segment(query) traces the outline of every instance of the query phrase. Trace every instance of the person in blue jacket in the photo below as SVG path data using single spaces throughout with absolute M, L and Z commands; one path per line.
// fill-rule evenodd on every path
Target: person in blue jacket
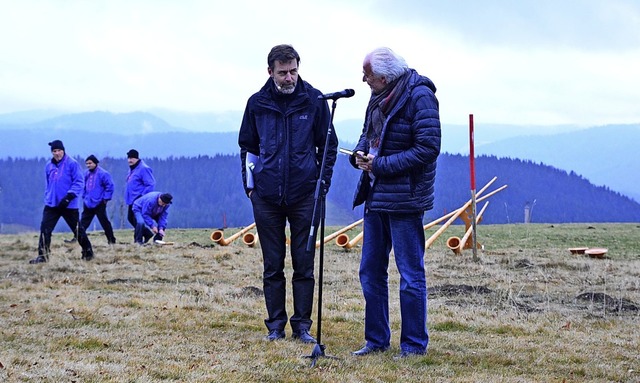
M 337 138 L 334 133 L 326 146 L 331 114 L 327 102 L 318 98 L 323 94 L 301 78 L 298 73 L 300 57 L 291 45 L 278 45 L 272 48 L 267 58 L 269 78 L 261 89 L 250 97 L 247 103 L 240 129 L 238 141 L 240 148 L 244 189 L 251 201 L 263 256 L 263 286 L 268 318 L 264 321 L 269 333 L 264 339 L 271 341 L 285 338 L 285 326 L 289 323 L 293 331 L 292 337 L 306 343 L 316 343 L 316 339 L 309 334 L 315 282 L 314 275 L 314 251 L 306 252 L 306 246 L 312 223 L 315 189 L 320 172 L 324 149 L 328 145 L 323 180 L 323 193 L 328 191 L 337 152 Z M 286 309 L 286 278 L 284 272 L 286 249 L 286 224 L 288 220 L 291 236 L 290 250 L 293 268 L 292 284 L 293 290 L 293 314 L 289 320 Z M 254 166 L 251 174 L 247 175 L 247 157 L 251 157 Z M 248 175 L 253 182 L 246 183 Z
M 84 175 L 85 182 L 84 185 L 83 197 L 84 203 L 81 218 L 82 225 L 86 230 L 95 216 L 97 216 L 109 244 L 115 244 L 116 242 L 112 226 L 107 214 L 107 204 L 112 198 L 114 191 L 114 185 L 110 173 L 98 165 L 100 161 L 92 154 L 86 158 L 85 162 L 87 169 Z
M 94 255 L 91 243 L 86 234 L 85 229 L 79 221 L 79 201 L 77 197 L 81 195 L 84 184 L 82 171 L 77 161 L 67 155 L 62 141 L 55 140 L 48 143 L 51 149 L 52 158 L 45 166 L 46 185 L 44 199 L 44 206 L 38 244 L 38 256 L 28 262 L 32 265 L 49 261 L 51 239 L 52 233 L 61 216 L 75 234 L 82 249 L 82 259 L 88 261 L 93 259 Z
M 129 167 L 129 171 L 126 179 L 125 198 L 125 202 L 128 206 L 128 211 L 127 218 L 132 227 L 136 228 L 136 220 L 133 211 L 133 205 L 135 201 L 142 196 L 154 190 L 156 181 L 154 177 L 152 168 L 147 165 L 143 160 L 139 158 L 139 151 L 132 149 L 127 152 L 127 159 Z
M 136 220 L 135 235 L 135 240 L 136 244 L 142 245 L 146 243 L 153 237 L 154 241 L 162 241 L 165 235 L 169 211 L 168 211 L 173 199 L 172 194 L 155 191 L 146 194 L 135 201 L 133 205 L 133 211 Z
M 424 212 L 433 208 L 434 190 L 437 158 L 440 152 L 441 133 L 439 115 L 439 103 L 435 95 L 436 87 L 430 79 L 409 68 L 404 59 L 388 48 L 378 48 L 367 54 L 363 62 L 363 80 L 372 90 L 365 116 L 363 131 L 354 150 L 358 155 L 349 157 L 352 165 L 363 171 L 355 193 L 354 206 L 365 203 L 362 254 L 359 275 L 365 302 L 364 347 L 354 352 L 357 357 L 387 350 L 390 346 L 388 271 L 391 249 L 400 275 L 400 302 L 401 326 L 399 358 L 425 354 L 429 340 L 427 328 L 427 292 L 424 262 L 425 238 L 422 221 Z

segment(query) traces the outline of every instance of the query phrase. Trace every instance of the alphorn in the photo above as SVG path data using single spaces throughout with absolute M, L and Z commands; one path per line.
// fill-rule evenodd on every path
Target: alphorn
M 337 237 L 341 236 L 345 232 L 350 230 L 363 222 L 363 219 L 359 219 L 358 221 L 353 222 L 353 223 L 346 226 L 329 235 L 325 236 L 324 241 L 324 243 L 326 243 Z M 316 241 L 316 247 L 317 249 L 320 245 L 320 240 Z M 336 240 L 337 244 L 338 240 Z
M 423 230 L 426 230 L 434 226 L 440 222 L 445 220 L 445 219 L 449 218 L 453 215 L 459 210 L 457 209 L 439 218 L 428 223 L 423 226 Z M 485 186 L 476 193 L 477 198 L 478 197 L 498 178 L 495 175 Z
M 243 243 L 248 246 L 250 247 L 254 247 L 254 246 L 258 241 L 258 235 L 250 232 L 246 232 L 248 233 L 243 234 L 242 239 Z
M 460 254 L 464 245 L 468 239 L 472 232 L 474 226 L 470 226 L 465 233 L 461 239 L 458 237 L 454 236 L 447 239 L 447 246 L 456 254 Z M 482 208 L 478 213 L 476 217 L 476 224 L 480 223 L 483 214 L 489 203 L 489 201 L 487 201 Z
M 453 215 L 433 234 L 425 242 L 425 249 L 429 248 L 431 245 L 442 233 L 449 226 L 471 205 L 472 201 L 471 199 L 461 207 L 459 209 L 455 210 Z M 507 187 L 507 185 L 503 185 L 503 186 L 476 200 L 476 202 L 480 202 L 486 199 Z
M 363 237 L 363 230 L 352 239 L 350 241 L 348 235 L 344 234 L 341 235 L 336 238 L 336 245 L 337 245 L 345 249 L 350 249 L 356 245 L 357 245 L 357 243 L 361 241 Z
M 351 240 L 350 241 L 348 235 L 344 234 L 339 235 L 336 239 L 336 245 L 344 248 L 349 249 L 356 245 L 363 237 L 363 231 Z M 448 227 L 452 221 L 456 218 L 466 209 L 466 205 L 456 210 L 451 212 L 435 220 L 424 225 L 422 229 L 426 230 L 431 227 L 442 221 L 455 215 L 455 218 L 445 225 Z M 477 203 L 491 196 L 507 187 L 506 185 L 505 185 L 483 197 L 478 199 Z M 498 177 L 494 177 L 481 189 L 480 189 L 476 195 L 483 193 Z M 438 236 L 447 228 L 445 227 L 439 230 Z M 425 249 L 432 244 L 430 243 L 424 247 Z M 436 236 L 431 242 L 437 238 Z M 472 202 L 470 199 L 469 204 Z
M 217 243 L 222 246 L 227 246 L 239 237 L 245 233 L 252 229 L 256 226 L 255 222 L 234 234 L 230 237 L 225 239 L 224 234 L 222 230 L 216 230 L 212 232 L 210 238 L 213 242 Z

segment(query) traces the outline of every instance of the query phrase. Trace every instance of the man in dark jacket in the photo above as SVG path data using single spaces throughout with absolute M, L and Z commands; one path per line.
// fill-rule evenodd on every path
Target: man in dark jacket
M 319 99 L 321 92 L 299 77 L 298 72 L 300 57 L 291 45 L 279 45 L 272 48 L 268 56 L 268 68 L 269 78 L 263 87 L 248 100 L 239 134 L 244 188 L 252 203 L 255 221 L 262 248 L 264 265 L 263 284 L 268 318 L 264 321 L 269 332 L 265 339 L 271 341 L 284 338 L 288 320 L 293 331 L 292 337 L 306 343 L 316 343 L 315 339 L 309 334 L 315 281 L 314 276 L 314 251 L 306 252 L 306 243 L 310 233 L 314 202 L 314 191 L 320 171 L 330 120 L 330 112 L 326 101 Z M 293 269 L 292 281 L 294 313 L 289 320 L 285 307 L 286 297 L 286 279 L 284 272 L 286 249 L 286 237 L 285 230 L 287 220 L 290 226 L 291 240 L 290 245 Z M 328 147 L 323 180 L 324 193 L 328 190 L 337 151 L 337 137 L 331 134 Z
M 94 258 L 92 246 L 83 226 L 79 222 L 79 197 L 82 192 L 84 184 L 82 171 L 79 164 L 72 158 L 66 155 L 63 143 L 59 140 L 55 140 L 47 144 L 51 147 L 52 159 L 45 165 L 46 186 L 44 200 L 44 208 L 41 223 L 37 257 L 29 261 L 30 264 L 44 263 L 49 260 L 51 238 L 54 229 L 61 216 L 78 239 L 82 250 L 82 259 L 88 261 Z
M 400 357 L 426 354 L 429 337 L 427 329 L 427 292 L 424 262 L 425 238 L 422 222 L 424 212 L 432 208 L 437 157 L 440 151 L 439 103 L 435 96 L 436 89 L 432 81 L 409 68 L 404 59 L 388 48 L 379 48 L 366 55 L 363 64 L 363 81 L 369 85 L 372 92 L 366 113 L 363 132 L 354 151 L 359 154 L 350 158 L 352 165 L 363 170 L 354 199 L 354 207 L 365 202 L 362 256 L 359 274 L 365 300 L 365 346 L 352 354 L 359 356 L 387 350 L 390 345 L 388 294 L 388 266 L 392 248 L 400 276 L 400 306 L 401 314 Z

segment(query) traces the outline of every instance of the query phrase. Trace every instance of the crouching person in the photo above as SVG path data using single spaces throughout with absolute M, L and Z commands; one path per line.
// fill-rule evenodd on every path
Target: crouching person
M 155 191 L 146 194 L 136 200 L 133 204 L 132 210 L 135 216 L 136 222 L 134 237 L 137 244 L 142 245 L 146 243 L 152 238 L 156 241 L 162 241 L 164 237 L 167 225 L 168 211 L 173 198 L 171 194 Z

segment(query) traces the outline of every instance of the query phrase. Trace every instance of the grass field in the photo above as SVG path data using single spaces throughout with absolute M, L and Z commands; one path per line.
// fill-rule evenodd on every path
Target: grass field
M 307 357 L 314 347 L 288 339 L 271 343 L 263 341 L 265 312 L 261 278 L 262 264 L 259 246 L 252 248 L 238 240 L 224 247 L 210 241 L 211 229 L 170 230 L 166 239 L 174 245 L 138 247 L 124 242 L 109 248 L 102 232 L 90 233 L 97 258 L 90 262 L 80 261 L 80 247 L 62 242 L 71 235 L 54 234 L 51 260 L 47 264 L 29 265 L 27 261 L 36 255 L 38 234 L 0 235 L 0 382 L 411 382 L 640 382 L 640 224 L 530 225 L 479 225 L 477 240 L 484 247 L 475 263 L 469 249 L 457 256 L 445 246 L 447 237 L 463 235 L 463 226 L 450 226 L 426 252 L 430 342 L 427 356 L 397 360 L 399 329 L 398 277 L 393 262 L 390 273 L 393 344 L 388 352 L 357 359 L 349 354 L 363 345 L 363 300 L 358 279 L 359 247 L 346 251 L 331 242 L 325 246 L 322 331 L 321 338 L 329 358 L 320 357 L 312 368 Z M 604 260 L 569 254 L 568 247 L 605 247 L 609 250 Z M 132 240 L 132 231 L 116 232 L 120 242 Z M 314 310 L 312 334 L 316 335 L 317 318 Z M 224 234 L 227 238 L 239 229 L 227 229 Z M 359 227 L 347 233 L 354 237 Z

